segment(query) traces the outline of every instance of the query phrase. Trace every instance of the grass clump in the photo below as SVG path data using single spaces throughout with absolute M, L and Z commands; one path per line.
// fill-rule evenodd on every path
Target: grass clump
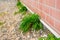
M 27 10 L 28 9 L 24 6 L 23 6 L 19 9 L 19 13 L 25 14 Z
M 24 5 L 19 1 L 17 1 L 17 4 L 16 4 L 18 8 L 20 8 Z
M 27 8 L 19 1 L 18 0 L 17 5 L 18 11 L 14 13 L 15 15 L 19 13 L 24 14 L 26 14 L 27 10 Z
M 43 24 L 40 22 L 39 17 L 37 14 L 31 14 L 24 16 L 24 17 L 21 22 L 19 29 L 23 31 L 23 32 L 27 32 L 31 30 L 38 30 L 43 29 Z
M 41 37 L 37 40 L 60 40 L 60 38 L 56 38 L 53 34 L 50 33 L 46 36 L 48 37 Z

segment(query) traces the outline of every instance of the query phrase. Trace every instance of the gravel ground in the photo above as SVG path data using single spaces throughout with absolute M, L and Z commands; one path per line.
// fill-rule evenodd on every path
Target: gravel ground
M 19 28 L 18 30 L 20 22 L 23 17 L 21 14 L 14 15 L 14 12 L 18 10 L 16 6 L 16 0 L 0 0 L 0 14 L 3 14 L 1 15 L 0 16 L 0 21 L 4 22 L 4 24 L 2 25 L 0 25 L 0 40 L 38 40 L 39 37 L 46 34 L 46 33 L 43 32 L 43 35 L 42 32 L 42 31 L 35 32 L 33 31 L 29 32 L 25 34 L 23 34 L 20 30 L 19 32 Z

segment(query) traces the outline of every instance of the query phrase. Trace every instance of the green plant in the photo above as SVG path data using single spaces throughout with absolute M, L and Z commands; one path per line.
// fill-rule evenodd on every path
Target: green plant
M 17 3 L 18 11 L 14 13 L 15 15 L 19 13 L 24 14 L 26 14 L 27 10 L 27 9 L 19 0 Z
M 23 31 L 24 32 L 26 32 L 32 30 L 38 30 L 43 29 L 43 24 L 40 22 L 39 17 L 37 14 L 31 14 L 24 16 L 24 17 L 21 22 L 19 29 Z
M 48 38 L 44 37 L 42 37 L 37 40 L 46 40 Z
M 19 1 L 18 0 L 17 4 L 16 4 L 18 8 L 20 8 L 24 5 Z
M 49 33 L 47 39 L 48 40 L 55 40 L 55 36 L 53 34 Z
M 20 13 L 25 14 L 27 10 L 28 9 L 24 6 L 22 6 L 19 10 Z
M 60 38 L 56 38 L 53 34 L 50 33 L 46 36 L 48 37 L 41 37 L 37 40 L 60 40 Z

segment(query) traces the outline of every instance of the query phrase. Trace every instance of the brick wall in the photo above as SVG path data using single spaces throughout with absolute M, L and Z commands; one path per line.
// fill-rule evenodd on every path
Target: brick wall
M 52 28 L 58 33 L 60 34 L 60 7 L 59 3 L 60 5 L 60 0 L 22 0 L 22 2 L 32 10 L 32 11 L 37 13 L 38 15 L 39 13 L 39 17 L 40 15 L 42 20 L 43 20 Z

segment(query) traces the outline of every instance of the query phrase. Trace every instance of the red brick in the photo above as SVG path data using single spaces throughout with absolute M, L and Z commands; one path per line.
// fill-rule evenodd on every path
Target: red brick
M 38 9 L 41 10 L 42 10 L 42 4 L 38 4 Z
M 54 9 L 50 9 L 50 15 L 54 18 L 58 20 L 60 20 L 60 11 Z
M 60 34 L 60 22 L 59 21 L 55 21 L 54 25 L 56 25 L 54 27 L 56 31 Z
M 32 2 L 31 0 L 31 5 L 37 8 L 38 6 L 38 1 L 33 0 Z
M 56 0 L 56 6 L 59 10 L 60 8 L 60 0 Z
M 54 27 L 54 19 L 53 19 L 48 15 L 46 15 L 46 20 L 45 20 L 48 24 L 49 25 L 52 27 L 53 25 Z
M 41 19 L 45 20 L 46 14 L 42 12 L 40 13 L 39 14 L 41 18 Z
M 54 7 L 55 7 L 55 0 L 43 0 L 42 3 L 49 6 Z
M 49 14 L 49 7 L 42 5 L 42 10 L 48 14 Z
M 46 4 L 46 0 L 42 0 L 42 4 Z
M 39 3 L 42 3 L 43 0 L 38 0 Z

